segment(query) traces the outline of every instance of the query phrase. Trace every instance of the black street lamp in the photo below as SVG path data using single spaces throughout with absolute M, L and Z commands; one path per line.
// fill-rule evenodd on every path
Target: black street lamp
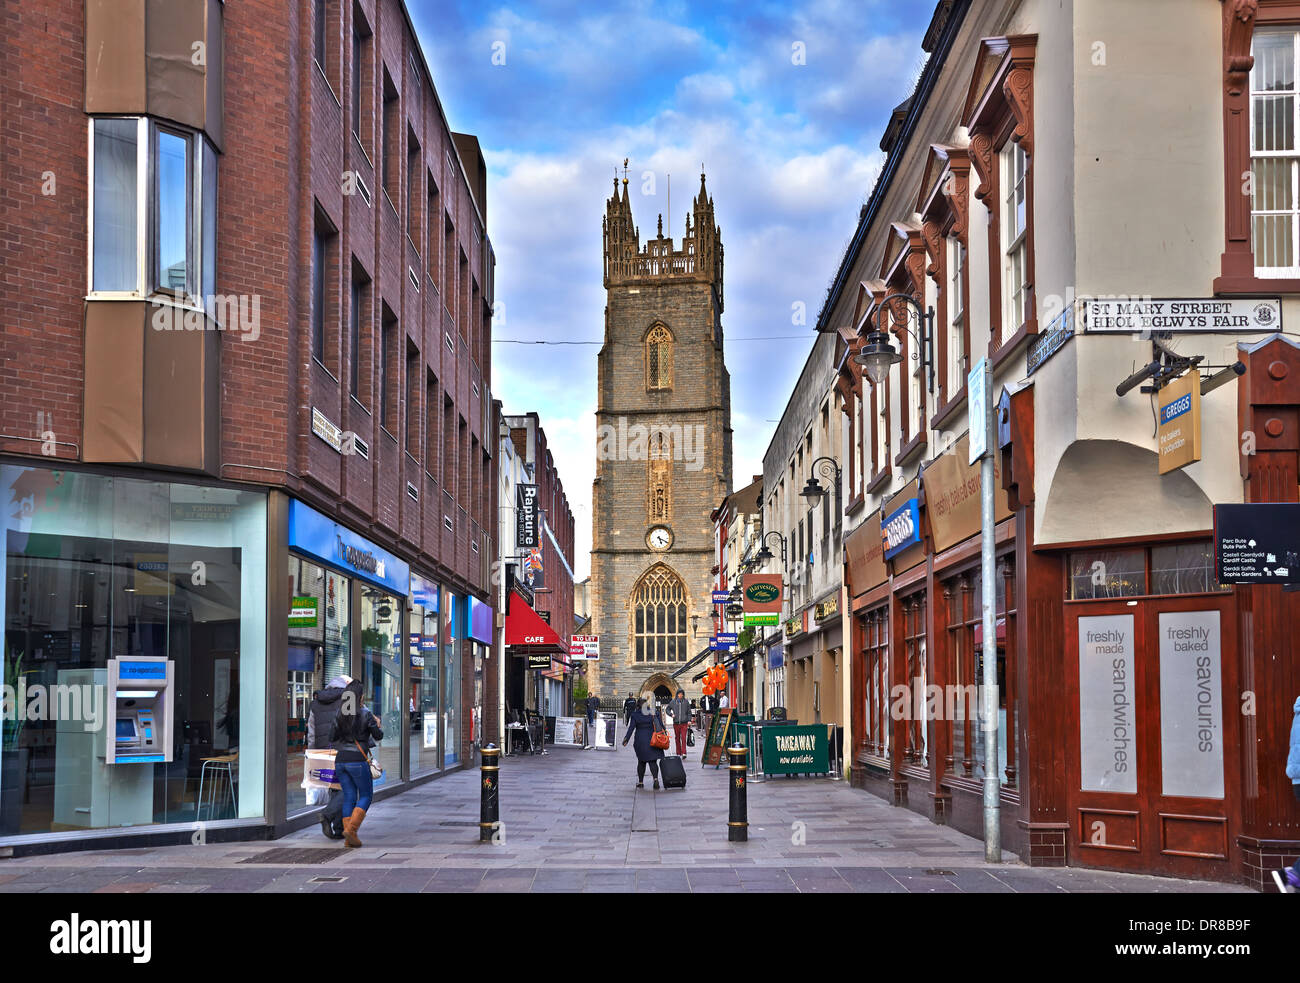
M 814 473 L 810 475 L 805 486 L 800 494 L 811 502 L 824 496 L 826 491 L 814 476 L 818 473 L 828 479 L 833 477 L 835 494 L 835 524 L 837 531 L 841 521 L 841 485 L 842 469 L 834 459 L 830 457 L 823 456 L 812 462 L 811 469 Z
M 888 332 L 881 327 L 880 320 L 882 314 L 889 309 L 892 302 L 900 301 L 915 310 L 919 325 L 924 324 L 924 331 L 920 337 L 908 327 L 905 320 L 899 324 L 917 343 L 919 351 L 913 354 L 914 359 L 920 358 L 922 367 L 927 370 L 927 392 L 934 393 L 934 362 L 932 353 L 934 308 L 923 310 L 919 302 L 907 294 L 890 294 L 882 300 L 876 311 L 874 329 L 868 334 L 865 345 L 853 358 L 855 362 L 864 366 L 864 370 L 873 385 L 877 385 L 886 378 L 889 368 L 901 360 L 901 356 L 891 343 Z
M 772 531 L 763 536 L 761 550 L 754 556 L 755 562 L 764 563 L 773 559 L 774 555 L 767 545 L 771 537 L 775 536 L 780 543 L 782 567 L 786 567 L 787 563 L 786 540 L 779 531 Z

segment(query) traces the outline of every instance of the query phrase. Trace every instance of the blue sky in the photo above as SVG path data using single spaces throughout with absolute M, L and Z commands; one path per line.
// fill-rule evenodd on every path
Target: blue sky
M 602 335 L 601 220 L 616 166 L 628 157 L 633 213 L 644 238 L 653 234 L 672 178 L 672 217 L 665 215 L 665 235 L 680 236 L 703 162 L 726 249 L 724 333 L 732 383 L 735 487 L 761 471 L 764 452 L 814 339 L 815 317 L 882 162 L 878 143 L 890 110 L 908 96 L 924 62 L 920 44 L 934 0 L 818 0 L 810 3 L 466 2 L 407 0 L 451 127 L 478 135 L 489 168 L 488 224 L 497 257 L 497 339 L 599 341 Z M 575 570 L 580 577 L 589 572 L 591 482 L 595 471 L 595 400 L 597 347 L 495 343 L 492 388 L 508 413 L 539 412 L 578 525 Z M 647 170 L 655 174 L 655 195 L 639 194 Z M 806 324 L 792 324 L 796 303 L 806 309 Z M 782 337 L 782 341 L 748 342 L 744 338 Z

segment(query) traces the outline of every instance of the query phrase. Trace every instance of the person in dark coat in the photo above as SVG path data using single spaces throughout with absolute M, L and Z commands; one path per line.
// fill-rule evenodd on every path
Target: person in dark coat
M 596 720 L 596 715 L 600 705 L 600 700 L 598 696 L 594 694 L 589 695 L 585 702 L 587 725 L 585 737 L 586 741 L 585 747 L 590 748 L 594 748 L 594 739 Z
M 362 702 L 363 687 L 360 681 L 354 680 L 346 688 L 330 733 L 330 739 L 336 751 L 336 775 L 342 788 L 343 808 L 343 832 L 346 845 L 354 848 L 362 846 L 357 834 L 373 799 L 373 781 L 364 748 L 371 741 L 382 741 L 384 735 L 379 721 Z
M 657 725 L 661 730 L 663 726 L 656 709 L 652 711 L 649 699 L 643 696 L 636 709 L 630 716 L 628 729 L 622 743 L 625 747 L 635 733 L 634 748 L 638 759 L 637 772 L 637 788 L 643 788 L 645 770 L 648 763 L 653 779 L 653 787 L 657 790 L 660 786 L 658 778 L 658 761 L 664 757 L 664 750 L 651 746 L 651 738 Z
M 318 749 L 325 746 L 338 712 L 341 696 L 352 678 L 342 675 L 330 680 L 325 688 L 315 692 L 307 714 L 307 749 Z M 320 817 L 322 831 L 329 839 L 343 839 L 342 789 L 332 787 L 320 797 L 325 804 Z M 312 792 L 323 793 L 327 790 L 308 789 L 308 805 L 321 805 L 321 801 L 311 801 Z
M 625 722 L 628 722 L 635 711 L 637 707 L 637 702 L 632 693 L 629 693 L 623 705 L 624 717 Z

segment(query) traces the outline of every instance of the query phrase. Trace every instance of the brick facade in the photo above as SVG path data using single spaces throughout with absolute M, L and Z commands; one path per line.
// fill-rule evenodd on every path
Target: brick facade
M 344 523 L 456 590 L 494 601 L 490 583 L 496 513 L 495 447 L 498 424 L 490 392 L 494 257 L 486 232 L 485 168 L 474 138 L 451 132 L 402 0 L 326 0 L 326 65 L 313 57 L 315 4 L 251 0 L 221 7 L 222 136 L 218 158 L 216 294 L 259 297 L 261 330 L 256 339 L 220 333 L 220 455 L 214 479 L 283 490 Z M 84 0 L 45 0 L 38 4 L 6 5 L 0 35 L 0 97 L 7 109 L 0 133 L 0 186 L 11 206 L 0 219 L 0 280 L 5 312 L 0 393 L 0 453 L 48 465 L 38 435 L 53 429 L 60 460 L 83 460 L 84 330 L 87 285 L 88 135 L 86 105 L 86 13 Z M 327 229 L 323 358 L 313 358 L 311 341 L 313 235 Z M 369 455 L 341 453 L 312 432 L 313 409 L 363 441 Z M 359 134 L 352 127 L 354 28 L 363 36 Z M 352 280 L 362 281 L 358 350 L 351 350 Z M 387 324 L 390 406 L 381 406 L 381 356 Z M 385 191 L 378 143 L 386 130 L 391 172 Z M 496 699 L 485 693 L 486 733 L 494 733 Z M 473 698 L 469 654 L 462 669 L 466 704 Z M 55 193 L 42 194 L 43 175 L 53 175 Z

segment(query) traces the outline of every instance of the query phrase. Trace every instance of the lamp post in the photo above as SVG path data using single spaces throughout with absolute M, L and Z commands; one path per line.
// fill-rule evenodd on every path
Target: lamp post
M 920 303 L 908 294 L 888 294 L 881 302 L 876 311 L 874 329 L 868 334 L 865 346 L 853 357 L 855 362 L 861 365 L 873 385 L 878 385 L 886 376 L 890 367 L 901 360 L 901 356 L 891 343 L 887 330 L 881 327 L 880 317 L 895 302 L 901 302 L 916 312 L 918 326 L 924 323 L 924 329 L 920 336 L 909 328 L 905 322 L 895 322 L 917 342 L 918 352 L 913 355 L 927 371 L 927 392 L 934 393 L 933 325 L 934 315 L 933 307 L 923 310 Z
M 754 558 L 756 562 L 765 563 L 773 559 L 774 555 L 766 544 L 775 536 L 780 544 L 782 565 L 783 569 L 787 564 L 786 539 L 779 531 L 773 531 L 764 535 L 761 540 L 761 548 Z
M 837 531 L 841 523 L 841 484 L 842 470 L 835 458 L 824 456 L 816 459 L 811 466 L 812 472 L 800 494 L 811 502 L 824 496 L 827 493 L 815 476 L 819 473 L 829 480 L 833 475 L 835 494 L 835 524 Z

